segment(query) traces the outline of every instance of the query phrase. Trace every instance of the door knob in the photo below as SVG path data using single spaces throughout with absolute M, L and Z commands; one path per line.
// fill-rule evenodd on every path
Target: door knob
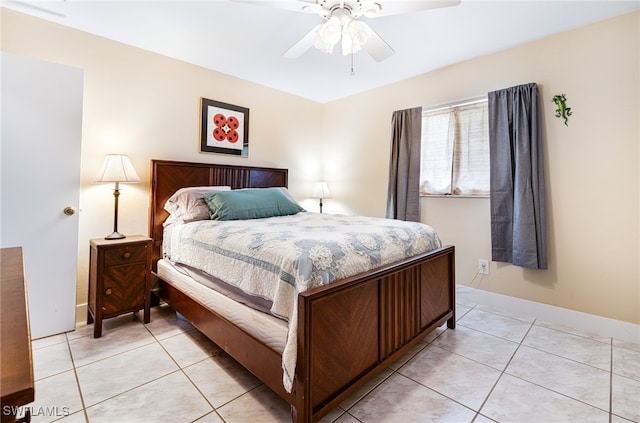
M 65 215 L 71 216 L 75 214 L 76 212 L 76 211 L 75 207 L 71 206 L 66 206 L 63 211 Z

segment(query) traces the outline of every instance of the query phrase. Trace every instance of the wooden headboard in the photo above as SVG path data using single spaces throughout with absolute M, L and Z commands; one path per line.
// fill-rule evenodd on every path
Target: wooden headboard
M 288 169 L 224 165 L 208 163 L 200 163 L 160 160 L 151 160 L 151 194 L 149 228 L 149 235 L 153 240 L 152 260 L 154 272 L 156 268 L 156 263 L 162 256 L 163 223 L 169 215 L 164 209 L 164 204 L 171 195 L 181 187 L 227 185 L 233 189 L 246 188 L 288 187 Z

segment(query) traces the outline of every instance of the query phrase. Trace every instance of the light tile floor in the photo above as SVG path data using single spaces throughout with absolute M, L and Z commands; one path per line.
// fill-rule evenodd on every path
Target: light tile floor
M 524 317 L 511 315 L 476 305 L 458 303 L 457 309 L 458 328 L 450 330 L 443 326 L 328 416 L 322 422 L 518 422 L 640 422 L 640 345 L 562 328 Z M 104 321 L 103 337 L 94 340 L 91 325 L 72 332 L 34 341 L 33 352 L 37 399 L 31 406 L 34 422 L 159 422 L 238 423 L 290 422 L 290 409 L 284 402 L 168 307 L 153 307 L 151 324 L 143 325 L 137 315 L 128 315 Z

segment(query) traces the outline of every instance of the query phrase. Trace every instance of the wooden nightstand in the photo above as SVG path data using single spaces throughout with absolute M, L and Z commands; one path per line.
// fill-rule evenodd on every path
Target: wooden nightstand
M 94 322 L 94 338 L 100 337 L 102 333 L 102 320 L 119 315 L 144 309 L 144 323 L 150 323 L 151 276 L 150 278 L 152 239 L 139 235 L 134 235 L 118 240 L 94 239 L 90 241 L 89 299 L 88 306 L 88 324 Z

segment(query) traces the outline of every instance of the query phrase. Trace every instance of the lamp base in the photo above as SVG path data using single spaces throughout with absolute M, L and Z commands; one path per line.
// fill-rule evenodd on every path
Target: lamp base
M 126 236 L 116 231 L 113 232 L 113 233 L 105 237 L 105 239 L 113 240 L 114 239 L 121 239 L 126 238 Z

